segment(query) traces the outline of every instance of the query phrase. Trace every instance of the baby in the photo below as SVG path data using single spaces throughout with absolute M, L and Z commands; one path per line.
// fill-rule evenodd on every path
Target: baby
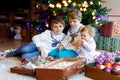
M 86 58 L 87 59 L 87 63 L 93 62 L 95 57 L 96 56 L 100 54 L 100 52 L 99 54 L 96 50 L 96 43 L 93 37 L 95 36 L 95 28 L 91 27 L 90 25 L 86 25 L 86 26 L 82 28 L 80 32 L 81 36 L 81 42 L 76 42 L 76 44 L 74 45 L 77 49 L 78 47 L 77 53 L 79 53 L 78 57 L 79 56 L 81 56 Z

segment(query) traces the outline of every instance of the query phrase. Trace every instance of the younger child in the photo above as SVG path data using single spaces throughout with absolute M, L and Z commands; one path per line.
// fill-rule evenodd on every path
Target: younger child
M 76 48 L 78 48 L 78 52 L 76 53 L 79 53 L 79 56 L 82 56 L 86 58 L 87 59 L 87 63 L 93 62 L 95 57 L 96 56 L 100 54 L 96 51 L 96 43 L 94 39 L 93 38 L 95 35 L 95 28 L 92 27 L 88 25 L 84 27 L 83 27 L 80 32 L 82 41 L 80 43 L 81 43 L 83 43 L 79 45 L 79 43 L 78 43 L 76 43 Z
M 75 52 L 76 48 L 74 45 L 75 42 L 79 40 L 80 42 L 81 37 L 80 39 L 81 34 L 80 36 L 80 31 L 84 26 L 84 25 L 80 23 L 82 19 L 82 14 L 79 10 L 75 9 L 71 10 L 68 14 L 68 18 L 70 26 L 71 26 L 67 33 L 67 35 L 61 43 L 60 47 L 59 45 L 59 50 L 60 52 L 59 53 L 55 53 L 53 52 L 49 53 L 49 56 L 51 56 L 59 58 L 72 58 L 77 56 L 79 55 Z
M 51 25 L 51 30 L 47 30 L 44 32 L 40 34 L 33 36 L 32 41 L 34 41 L 30 43 L 22 46 L 17 49 L 12 53 L 14 55 L 12 56 L 17 56 L 21 55 L 22 56 L 22 60 L 32 59 L 32 58 L 40 56 L 44 58 L 45 58 L 49 55 L 47 54 L 54 49 L 56 49 L 64 38 L 65 36 L 64 32 L 63 34 L 63 29 L 65 28 L 65 24 L 63 20 L 59 18 L 52 20 Z M 11 56 L 11 55 L 10 53 L 5 56 L 7 57 Z

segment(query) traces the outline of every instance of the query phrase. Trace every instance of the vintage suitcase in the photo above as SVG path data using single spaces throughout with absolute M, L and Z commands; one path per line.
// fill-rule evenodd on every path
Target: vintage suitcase
M 10 68 L 10 71 L 13 73 L 21 74 L 26 75 L 35 75 L 35 70 L 22 68 L 19 68 L 15 66 L 15 67 Z
M 36 75 L 38 79 L 39 80 L 68 80 L 68 78 L 74 75 L 79 72 L 83 69 L 85 64 L 86 64 L 86 59 L 84 58 L 62 58 L 64 59 L 59 59 L 50 63 L 50 64 L 44 66 L 39 68 L 36 68 Z
M 29 62 L 23 65 L 13 66 L 15 67 L 10 68 L 10 71 L 13 73 L 21 74 L 26 75 L 35 75 L 35 67 L 37 67 L 48 64 L 48 63 L 52 61 L 47 62 L 49 61 L 48 60 L 43 58 L 39 59 L 35 58 L 37 59 L 32 60 Z

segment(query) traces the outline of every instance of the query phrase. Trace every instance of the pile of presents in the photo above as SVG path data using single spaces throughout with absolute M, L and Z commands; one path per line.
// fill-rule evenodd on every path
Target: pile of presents
M 100 27 L 100 32 L 99 30 L 100 36 L 98 38 L 98 46 L 97 44 L 98 49 L 103 50 L 110 51 L 108 52 L 113 52 L 120 51 L 120 16 L 110 15 L 111 16 L 115 18 L 118 18 L 118 20 L 111 21 L 104 25 Z
M 118 15 L 109 15 L 109 19 L 110 19 L 108 23 L 100 27 L 100 32 L 99 30 L 100 36 L 99 34 L 97 48 L 101 50 L 105 50 L 107 52 L 102 52 L 102 54 L 96 58 L 94 63 L 91 63 L 85 66 L 85 76 L 89 77 L 95 80 L 120 80 L 120 16 Z

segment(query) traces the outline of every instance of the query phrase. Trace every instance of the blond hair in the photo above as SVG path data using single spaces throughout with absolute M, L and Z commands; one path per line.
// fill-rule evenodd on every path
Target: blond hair
M 68 19 L 77 19 L 81 21 L 82 19 L 82 14 L 79 10 L 75 9 L 72 9 L 68 14 Z
M 84 32 L 87 31 L 90 36 L 93 37 L 95 36 L 96 30 L 95 28 L 89 25 L 87 25 L 83 27 L 80 32 Z
M 52 20 L 51 25 L 52 26 L 55 24 L 61 23 L 65 28 L 65 23 L 63 19 L 61 18 L 56 18 Z

